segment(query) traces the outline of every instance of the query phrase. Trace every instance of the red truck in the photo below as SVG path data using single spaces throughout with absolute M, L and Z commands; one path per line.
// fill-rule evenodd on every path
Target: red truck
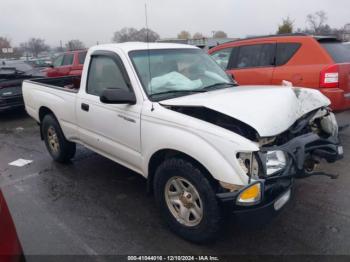
M 72 51 L 66 52 L 58 56 L 54 61 L 52 66 L 44 70 L 44 73 L 45 71 L 47 77 L 59 77 L 73 75 L 81 75 L 83 66 L 85 59 L 87 51 L 85 50 L 78 50 L 76 51 Z

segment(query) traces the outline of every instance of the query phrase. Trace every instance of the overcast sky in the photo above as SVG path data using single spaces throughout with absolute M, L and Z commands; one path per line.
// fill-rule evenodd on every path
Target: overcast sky
M 25 41 L 31 37 L 37 37 L 45 39 L 47 43 L 53 46 L 58 46 L 61 39 L 64 43 L 71 39 L 80 39 L 88 46 L 94 45 L 97 41 L 101 43 L 111 42 L 113 32 L 124 27 L 134 27 L 138 29 L 145 26 L 144 6 L 147 1 L 150 28 L 160 34 L 161 37 L 175 37 L 178 32 L 185 29 L 192 33 L 199 32 L 209 36 L 213 30 L 223 30 L 231 37 L 244 37 L 248 35 L 270 34 L 275 32 L 283 17 L 290 16 L 295 22 L 295 27 L 305 27 L 306 15 L 323 9 L 328 15 L 328 23 L 333 27 L 341 27 L 350 22 L 350 0 L 344 0 L 212 0 L 59 0 L 55 1 L 47 0 L 1 0 L 0 11 L 0 36 L 5 36 L 11 39 L 14 45 Z

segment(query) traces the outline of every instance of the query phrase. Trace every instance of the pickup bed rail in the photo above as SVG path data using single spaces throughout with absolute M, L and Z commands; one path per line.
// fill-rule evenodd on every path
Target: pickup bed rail
M 58 89 L 71 92 L 77 93 L 79 90 L 80 86 L 81 76 L 67 76 L 67 77 L 47 78 L 41 78 L 33 80 L 27 80 L 26 82 L 34 83 L 37 84 L 51 88 Z

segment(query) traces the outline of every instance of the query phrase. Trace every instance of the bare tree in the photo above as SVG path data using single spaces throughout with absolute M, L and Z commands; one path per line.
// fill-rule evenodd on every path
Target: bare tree
M 321 34 L 325 31 L 330 28 L 327 24 L 326 23 L 328 19 L 326 13 L 323 11 L 317 11 L 316 13 L 307 15 L 307 23 L 309 24 L 311 33 L 316 34 Z
M 140 30 L 138 30 L 134 28 L 124 28 L 120 30 L 115 32 L 113 37 L 112 40 L 114 42 L 119 42 L 117 43 L 132 41 L 154 42 L 159 39 L 159 35 L 157 33 L 150 29 L 143 28 Z
M 113 37 L 112 40 L 113 42 L 117 42 L 119 43 L 124 42 L 133 41 L 134 38 L 137 33 L 137 29 L 133 28 L 127 28 L 125 27 L 120 30 L 115 32 Z
M 184 30 L 180 32 L 177 37 L 179 39 L 189 39 L 191 38 L 191 34 L 187 31 Z
M 134 37 L 134 40 L 132 41 L 152 42 L 154 42 L 160 38 L 159 34 L 150 29 L 143 28 L 139 30 Z
M 7 48 L 11 47 L 11 42 L 8 38 L 4 37 L 0 37 L 0 48 Z
M 213 38 L 226 38 L 227 36 L 227 35 L 224 31 L 218 30 L 220 31 L 215 31 L 213 35 Z
M 73 39 L 75 40 L 70 40 L 66 45 L 67 50 L 71 51 L 76 50 L 86 49 L 85 48 L 85 46 L 83 42 L 77 39 Z
M 193 39 L 200 39 L 204 38 L 204 35 L 202 33 L 198 32 L 197 32 L 193 35 Z
M 21 47 L 24 51 L 29 52 L 35 57 L 37 57 L 40 52 L 47 51 L 49 50 L 49 46 L 45 44 L 45 40 L 37 38 L 30 38 L 27 42 L 23 43 L 20 45 Z

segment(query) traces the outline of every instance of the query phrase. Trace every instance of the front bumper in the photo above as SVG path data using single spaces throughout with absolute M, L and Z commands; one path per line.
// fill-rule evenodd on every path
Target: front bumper
M 252 206 L 242 206 L 235 204 L 239 195 L 245 188 L 239 191 L 233 192 L 221 193 L 217 194 L 217 197 L 223 207 L 233 213 L 235 218 L 241 223 L 251 222 L 256 223 L 257 221 L 262 222 L 267 222 L 281 210 L 291 197 L 291 195 L 294 179 L 308 177 L 314 175 L 328 175 L 321 172 L 305 172 L 305 160 L 315 157 L 324 159 L 330 162 L 335 162 L 343 157 L 342 148 L 337 137 L 322 138 L 313 133 L 309 133 L 296 137 L 285 144 L 280 146 L 262 147 L 259 154 L 260 162 L 265 152 L 270 151 L 279 150 L 284 152 L 288 157 L 287 164 L 283 170 L 270 176 L 260 175 L 260 181 L 263 185 L 262 190 L 262 198 L 259 204 Z M 266 170 L 262 173 L 266 175 Z
M 11 96 L 3 97 L 5 96 L 0 97 L 0 111 L 3 111 L 15 108 L 22 107 L 24 106 L 24 102 L 23 97 L 22 95 L 17 95 L 15 96 Z
M 262 165 L 263 170 L 263 174 L 266 174 L 266 168 L 264 165 L 264 154 L 269 151 L 283 151 L 287 157 L 287 162 L 285 168 L 278 172 L 270 176 L 262 175 L 261 178 L 268 181 L 278 180 L 282 178 L 302 178 L 321 173 L 306 172 L 305 167 L 306 160 L 321 159 L 325 159 L 327 162 L 332 163 L 343 158 L 343 149 L 339 141 L 338 137 L 334 137 L 322 138 L 318 135 L 314 133 L 309 133 L 297 137 L 282 145 L 278 146 L 262 147 L 259 153 L 260 164 Z
M 261 201 L 259 204 L 252 206 L 240 206 L 236 204 L 236 200 L 240 192 L 225 193 L 217 194 L 220 203 L 224 210 L 230 212 L 233 216 L 236 222 L 240 224 L 240 225 L 245 224 L 256 225 L 259 220 L 259 224 L 265 224 L 278 214 L 289 201 L 292 195 L 293 179 L 282 179 L 274 184 L 266 183 L 264 186 L 263 196 Z

